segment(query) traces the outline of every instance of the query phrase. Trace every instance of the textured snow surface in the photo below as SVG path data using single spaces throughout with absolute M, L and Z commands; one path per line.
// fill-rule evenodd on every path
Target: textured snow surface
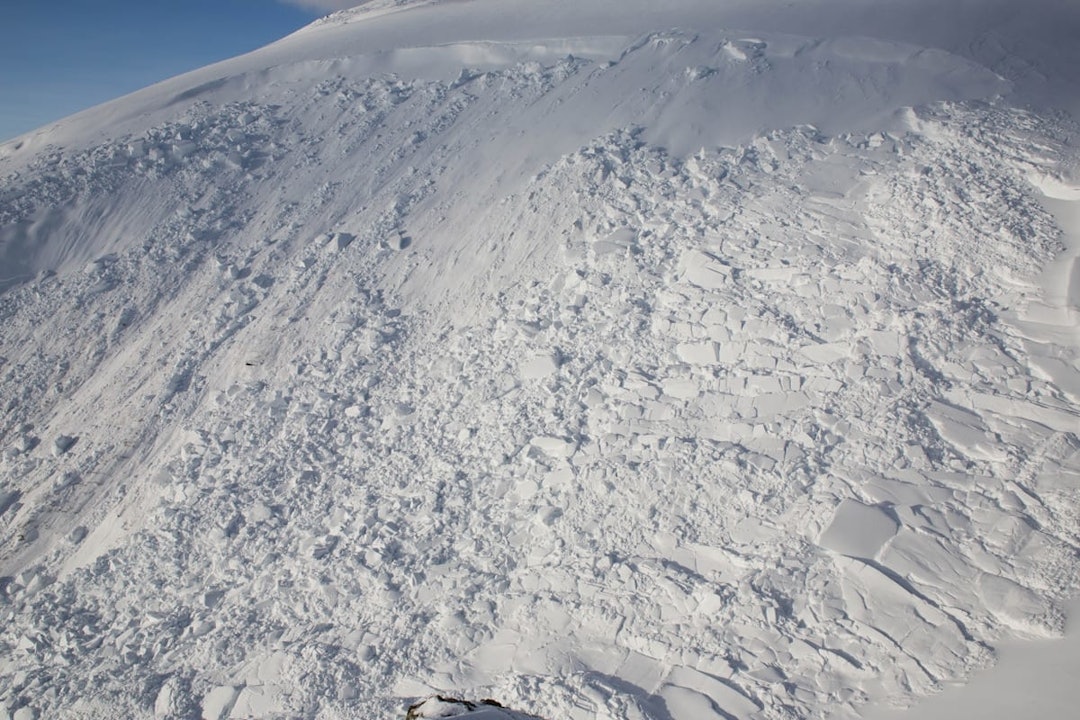
M 1001 639 L 1060 637 L 1080 572 L 1080 357 L 1080 181 L 1073 102 L 1076 6 L 1064 3 L 957 2 L 948 12 L 915 2 L 648 2 L 471 0 L 461 2 L 373 3 L 329 17 L 263 50 L 180 77 L 0 146 L 0 717 L 402 718 L 408 705 L 432 694 L 485 698 L 552 720 L 857 717 L 867 703 L 905 705 L 990 664 Z

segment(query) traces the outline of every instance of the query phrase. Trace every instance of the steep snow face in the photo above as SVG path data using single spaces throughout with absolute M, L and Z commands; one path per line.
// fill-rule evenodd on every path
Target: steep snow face
M 958 3 L 949 17 L 912 3 L 703 3 L 519 2 L 371 3 L 326 19 L 258 52 L 169 81 L 0 147 L 0 470 L 0 709 L 20 717 L 396 717 L 419 695 L 490 696 L 543 717 L 652 719 L 855 717 L 866 702 L 903 704 L 990 662 L 999 637 L 1060 635 L 1063 601 L 1076 591 L 1080 495 L 1078 333 L 1080 226 L 1075 120 L 1027 103 L 1075 83 L 1064 48 L 1039 44 L 1069 31 L 1073 8 L 1048 0 L 1007 34 L 1015 3 Z

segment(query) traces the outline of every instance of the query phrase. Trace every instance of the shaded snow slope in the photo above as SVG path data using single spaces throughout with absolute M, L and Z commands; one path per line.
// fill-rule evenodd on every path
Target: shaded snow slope
M 260 51 L 169 81 L 0 147 L 0 614 L 0 710 L 40 716 L 400 718 L 410 701 L 436 693 L 493 698 L 548 719 L 854 718 L 865 703 L 905 704 L 990 663 L 1001 637 L 1058 637 L 1064 628 L 1063 602 L 1076 592 L 1080 477 L 1075 119 L 1035 101 L 1070 89 L 1069 44 L 1054 44 L 1075 16 L 1067 3 L 1046 2 L 1019 22 L 1014 2 L 960 3 L 930 24 L 921 5 L 815 0 L 803 3 L 642 3 L 474 1 L 370 4 L 332 16 Z

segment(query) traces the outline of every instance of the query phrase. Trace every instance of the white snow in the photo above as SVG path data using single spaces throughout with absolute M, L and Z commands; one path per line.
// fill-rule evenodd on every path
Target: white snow
M 258 52 L 176 78 L 0 146 L 0 717 L 402 717 L 408 705 L 431 694 L 500 700 L 514 711 L 477 706 L 469 716 L 660 720 L 863 716 L 973 678 L 1018 638 L 1045 644 L 1062 635 L 1080 572 L 1080 298 L 1076 6 L 1051 0 L 725 2 L 616 0 L 386 1 L 338 13 Z M 1080 666 L 1072 640 L 1053 661 Z
M 1032 641 L 1011 641 L 1000 644 L 996 665 L 975 674 L 968 684 L 946 687 L 941 693 L 922 700 L 909 709 L 875 709 L 864 716 L 866 720 L 904 720 L 915 717 L 925 720 L 951 720 L 955 718 L 979 717 L 988 720 L 1012 720 L 1018 717 L 1064 718 L 1073 715 L 1080 699 L 1080 690 L 1074 680 L 1077 660 L 1080 655 L 1080 634 L 1072 621 L 1066 638 Z M 1076 618 L 1080 605 L 1073 601 L 1070 608 L 1070 619 Z
M 897 521 L 879 507 L 868 506 L 852 499 L 844 499 L 837 508 L 830 523 L 821 536 L 819 543 L 822 547 L 849 556 L 863 558 L 874 558 L 885 543 L 895 535 L 899 529 Z

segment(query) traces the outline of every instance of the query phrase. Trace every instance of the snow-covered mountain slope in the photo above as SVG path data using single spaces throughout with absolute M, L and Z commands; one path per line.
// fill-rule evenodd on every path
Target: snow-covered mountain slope
M 0 577 L 0 708 L 17 717 L 401 717 L 412 700 L 434 693 L 489 698 L 550 719 L 854 718 L 866 703 L 904 704 L 991 662 L 1000 638 L 1060 635 L 1063 602 L 1077 591 L 1080 492 L 1078 336 L 1080 217 L 1072 2 L 785 2 L 464 0 L 456 2 L 372 3 L 330 17 L 262 50 L 155 86 L 0 146 Z

